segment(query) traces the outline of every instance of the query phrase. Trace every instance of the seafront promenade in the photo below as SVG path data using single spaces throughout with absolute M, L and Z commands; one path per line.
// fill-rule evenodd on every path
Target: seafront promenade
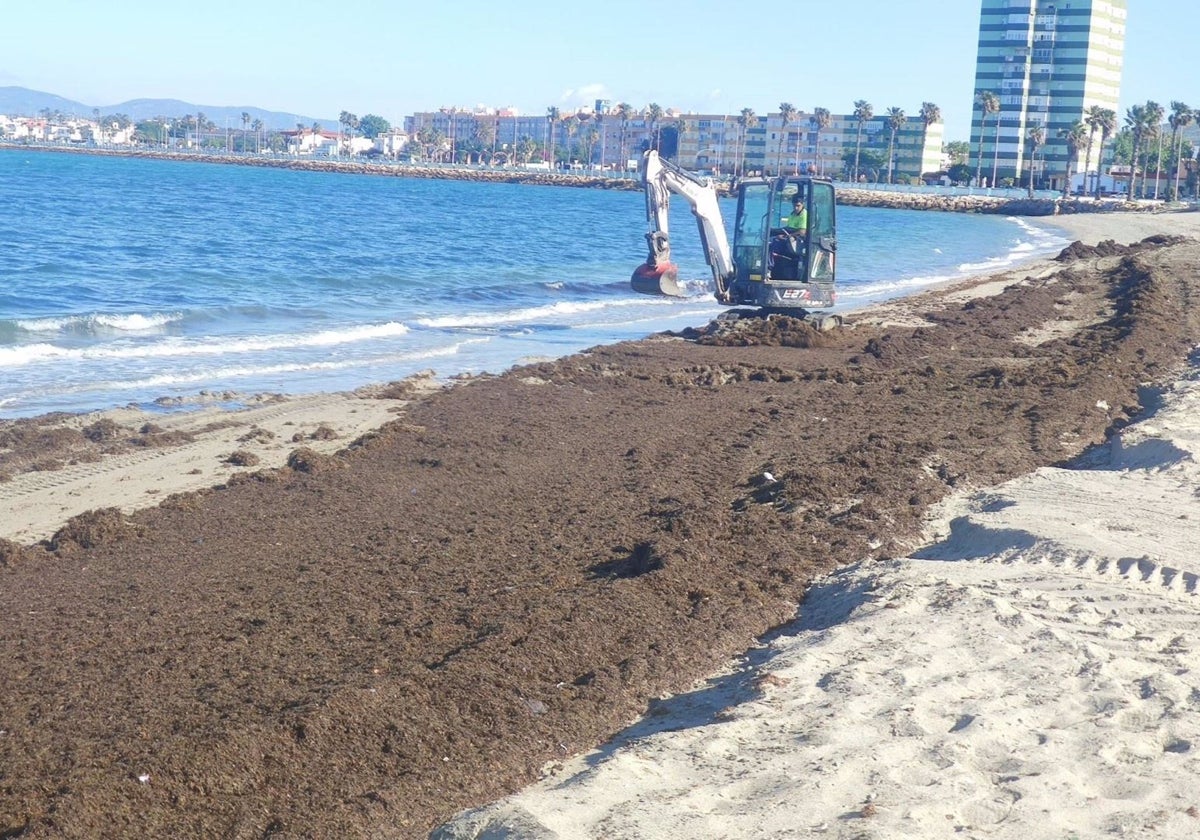
M 301 158 L 292 156 L 222 155 L 142 149 L 131 150 L 27 145 L 0 143 L 0 149 L 143 158 L 190 162 L 399 177 L 640 191 L 640 181 L 630 173 L 610 174 L 464 166 L 432 165 L 338 159 Z M 1157 212 L 1181 209 L 1182 205 L 1170 205 L 1153 201 L 1132 202 L 1115 199 L 1095 200 L 1089 197 L 1063 198 L 1060 194 L 1042 191 L 1031 198 L 1019 190 L 993 190 L 951 187 L 922 187 L 875 185 L 856 187 L 838 183 L 837 199 L 839 204 L 852 206 L 1037 217 L 1079 213 L 1112 212 Z M 727 192 L 728 184 L 718 183 L 718 191 Z

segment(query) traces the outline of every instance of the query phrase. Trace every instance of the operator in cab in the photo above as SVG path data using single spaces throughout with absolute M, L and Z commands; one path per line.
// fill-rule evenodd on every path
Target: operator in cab
M 770 264 L 770 274 L 774 280 L 802 280 L 804 260 L 803 250 L 807 227 L 807 212 L 802 194 L 798 193 L 794 196 L 792 212 L 783 221 L 783 226 L 769 244 Z
M 793 208 L 792 212 L 785 221 L 784 225 L 792 235 L 798 235 L 803 236 L 807 229 L 807 213 L 802 195 L 798 192 L 793 201 Z

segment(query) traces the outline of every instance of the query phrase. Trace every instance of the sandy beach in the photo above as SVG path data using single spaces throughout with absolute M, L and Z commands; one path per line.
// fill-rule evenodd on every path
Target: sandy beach
M 430 377 L 350 394 L 246 399 L 246 409 L 151 415 L 125 410 L 0 425 L 0 760 L 0 837 L 427 837 L 453 838 L 818 837 L 1191 837 L 1200 832 L 1198 627 L 1200 384 L 1190 363 L 1200 340 L 1200 213 L 1067 215 L 1052 220 L 1081 242 L 1061 258 L 853 313 L 845 330 L 820 335 L 788 319 L 622 344 L 445 388 Z
M 906 556 L 862 562 L 820 579 L 808 591 L 795 619 L 692 691 L 655 702 L 647 716 L 595 751 L 546 768 L 545 780 L 499 803 L 465 812 L 432 834 L 437 838 L 740 837 L 921 838 L 944 837 L 1195 837 L 1200 830 L 1197 700 L 1200 695 L 1199 651 L 1200 523 L 1200 376 L 1194 368 L 1149 399 L 1145 417 L 1064 466 L 1044 467 L 1005 484 L 957 492 L 932 509 L 921 539 Z M 1134 241 L 1155 229 L 1196 236 L 1200 216 L 1067 219 L 1064 227 L 1086 244 Z

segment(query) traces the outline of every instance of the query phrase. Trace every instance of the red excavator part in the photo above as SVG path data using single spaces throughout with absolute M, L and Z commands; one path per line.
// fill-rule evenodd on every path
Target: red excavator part
M 678 277 L 678 268 L 674 263 L 667 262 L 657 265 L 651 265 L 645 262 L 635 270 L 631 278 L 631 285 L 634 290 L 640 293 L 683 297 L 684 295 L 677 283 Z

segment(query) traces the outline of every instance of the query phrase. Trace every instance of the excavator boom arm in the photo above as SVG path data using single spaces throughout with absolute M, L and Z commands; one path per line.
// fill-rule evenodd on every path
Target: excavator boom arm
M 632 283 L 634 290 L 647 293 L 682 295 L 676 284 L 677 269 L 671 262 L 668 212 L 671 194 L 679 195 L 688 202 L 696 221 L 706 261 L 712 271 L 718 300 L 724 302 L 728 295 L 728 284 L 734 272 L 730 249 L 715 187 L 710 179 L 691 174 L 670 161 L 661 158 L 656 150 L 652 149 L 644 153 L 641 165 L 641 175 L 645 196 L 647 220 L 650 229 L 646 235 L 649 251 L 648 260 L 633 274 Z

